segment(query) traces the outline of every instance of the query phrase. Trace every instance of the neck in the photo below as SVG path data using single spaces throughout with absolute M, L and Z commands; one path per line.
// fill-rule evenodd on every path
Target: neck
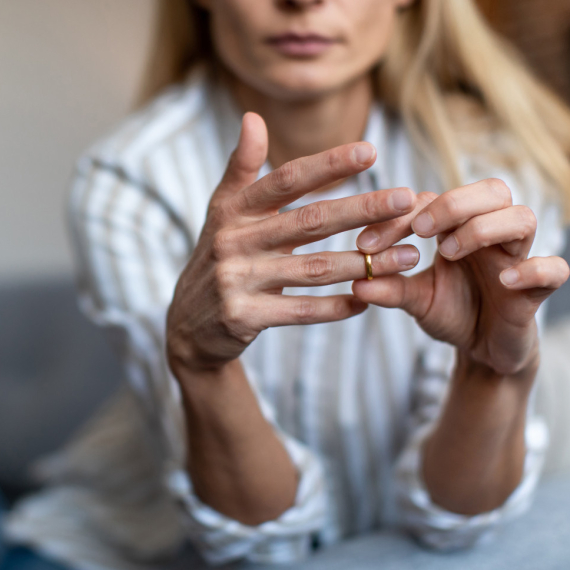
M 274 169 L 293 159 L 318 153 L 340 145 L 361 140 L 364 134 L 373 97 L 372 77 L 366 75 L 346 86 L 322 97 L 304 101 L 289 101 L 272 98 L 246 85 L 234 77 L 230 78 L 230 90 L 243 111 L 252 111 L 261 115 L 267 124 L 269 135 L 269 161 Z

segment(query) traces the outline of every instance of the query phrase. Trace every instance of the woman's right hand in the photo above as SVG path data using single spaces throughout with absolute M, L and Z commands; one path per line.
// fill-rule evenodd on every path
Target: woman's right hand
M 284 287 L 317 286 L 359 279 L 366 277 L 364 256 L 357 251 L 291 255 L 296 247 L 348 230 L 393 219 L 387 226 L 393 244 L 409 233 L 416 197 L 411 190 L 404 188 L 378 191 L 337 200 L 321 201 L 283 213 L 278 210 L 305 194 L 361 172 L 372 165 L 376 156 L 375 148 L 367 143 L 347 144 L 322 153 L 289 162 L 257 181 L 258 173 L 267 156 L 268 143 L 265 123 L 259 115 L 247 113 L 244 117 L 238 146 L 232 155 L 223 178 L 211 198 L 205 223 L 195 250 L 179 279 L 167 318 L 167 353 L 170 366 L 176 376 L 178 370 L 215 370 L 238 357 L 263 329 L 275 326 L 329 322 L 348 318 L 364 311 L 367 306 L 352 295 L 316 296 L 289 296 L 281 294 Z M 372 256 L 374 276 L 386 275 L 409 269 L 417 263 L 420 255 L 412 245 L 402 245 L 388 248 Z

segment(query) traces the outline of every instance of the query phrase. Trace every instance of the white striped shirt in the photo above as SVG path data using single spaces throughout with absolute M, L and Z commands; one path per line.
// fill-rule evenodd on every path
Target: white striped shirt
M 187 539 L 213 564 L 235 559 L 263 562 L 292 561 L 305 557 L 316 543 L 328 544 L 347 536 L 397 524 L 436 548 L 456 548 L 476 544 L 528 505 L 540 471 L 547 435 L 543 422 L 529 413 L 524 478 L 508 500 L 497 510 L 472 517 L 450 513 L 432 503 L 420 477 L 421 443 L 437 419 L 451 374 L 454 354 L 451 346 L 431 340 L 404 311 L 370 307 L 363 314 L 341 322 L 267 329 L 246 350 L 241 358 L 265 415 L 274 424 L 300 475 L 295 504 L 279 518 L 252 528 L 218 513 L 197 498 L 185 469 L 184 418 L 178 386 L 167 368 L 164 352 L 165 316 L 176 282 L 192 252 L 204 222 L 208 201 L 220 178 L 239 135 L 240 115 L 229 96 L 199 68 L 180 85 L 172 87 L 86 151 L 79 160 L 71 194 L 72 238 L 77 251 L 81 308 L 94 322 L 106 329 L 119 349 L 133 399 L 125 397 L 71 446 L 45 463 L 42 471 L 53 487 L 19 505 L 7 525 L 13 539 L 28 541 L 79 568 L 139 568 L 138 560 L 146 560 L 172 552 Z M 387 187 L 407 186 L 417 190 L 442 191 L 436 177 L 418 157 L 401 123 L 376 104 L 370 115 L 365 138 L 379 150 L 376 165 L 331 191 L 301 198 L 290 207 Z M 531 171 L 498 171 L 465 159 L 463 167 L 466 182 L 497 175 L 508 182 L 516 203 L 527 203 L 537 215 L 539 228 L 532 255 L 554 255 L 562 249 L 562 233 L 558 207 L 537 191 Z M 298 248 L 295 253 L 355 250 L 356 229 Z M 411 237 L 405 240 L 419 248 L 421 260 L 415 272 L 429 266 L 435 251 L 435 241 Z M 322 295 L 350 292 L 350 282 L 317 288 L 291 288 L 285 293 Z M 259 176 L 270 171 L 267 163 Z

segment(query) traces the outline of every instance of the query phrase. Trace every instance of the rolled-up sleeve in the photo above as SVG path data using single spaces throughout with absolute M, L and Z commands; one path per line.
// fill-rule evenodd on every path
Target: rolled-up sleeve
M 179 466 L 175 466 L 167 472 L 167 480 L 170 491 L 179 501 L 184 511 L 184 522 L 193 543 L 209 563 L 218 564 L 241 559 L 257 563 L 291 563 L 306 558 L 311 550 L 313 538 L 320 534 L 327 525 L 329 506 L 322 463 L 306 446 L 280 429 L 276 422 L 273 408 L 258 391 L 255 372 L 244 363 L 247 374 L 265 418 L 272 424 L 278 437 L 283 444 L 297 470 L 298 486 L 294 504 L 278 518 L 255 526 L 245 525 L 218 512 L 202 502 L 193 491 L 192 483 L 187 471 Z
M 173 494 L 178 497 L 186 512 L 186 525 L 193 542 L 208 562 L 218 564 L 232 560 L 243 559 L 258 563 L 291 562 L 305 558 L 310 551 L 312 535 L 320 530 L 324 525 L 326 514 L 326 503 L 323 476 L 319 462 L 306 448 L 293 439 L 282 434 L 281 439 L 299 473 L 299 482 L 294 505 L 277 519 L 255 526 L 247 526 L 225 516 L 206 505 L 193 493 L 191 481 L 186 471 L 179 469 L 173 470 L 169 476 L 169 486 Z
M 543 420 L 533 414 L 531 404 L 527 413 L 526 438 L 526 453 L 523 475 L 519 484 L 504 503 L 498 509 L 473 516 L 462 515 L 445 510 L 433 502 L 422 478 L 422 450 L 423 444 L 434 428 L 447 391 L 452 366 L 453 348 L 433 340 L 430 349 L 422 358 L 421 371 L 417 380 L 417 404 L 411 436 L 397 464 L 396 473 L 398 498 L 402 525 L 427 547 L 442 550 L 453 550 L 467 548 L 491 539 L 499 527 L 524 512 L 530 505 L 541 471 L 548 440 L 548 432 Z
M 258 562 L 292 562 L 308 555 L 313 537 L 325 524 L 327 506 L 323 472 L 320 460 L 298 441 L 283 432 L 276 423 L 272 409 L 257 391 L 258 400 L 265 416 L 272 424 L 297 469 L 299 482 L 294 505 L 275 520 L 256 526 L 248 526 L 224 516 L 199 500 L 186 470 L 184 414 L 178 386 L 168 367 L 165 356 L 166 312 L 178 278 L 193 248 L 191 234 L 184 224 L 183 215 L 176 210 L 177 197 L 161 194 L 148 179 L 141 179 L 127 169 L 94 157 L 84 156 L 79 161 L 71 199 L 71 224 L 79 271 L 80 305 L 87 316 L 106 331 L 118 351 L 130 386 L 143 402 L 149 423 L 156 437 L 154 444 L 165 488 L 180 506 L 178 511 L 187 537 L 209 562 L 215 564 L 241 559 Z M 255 391 L 257 386 L 248 372 L 248 377 Z

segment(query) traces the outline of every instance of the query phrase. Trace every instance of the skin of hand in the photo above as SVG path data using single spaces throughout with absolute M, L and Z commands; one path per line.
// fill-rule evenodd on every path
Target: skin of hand
M 432 197 L 433 201 L 415 216 L 410 229 L 423 238 L 437 237 L 439 245 L 433 264 L 426 270 L 409 278 L 402 275 L 380 276 L 371 281 L 355 281 L 353 293 L 363 301 L 386 307 L 400 307 L 407 311 L 430 336 L 454 345 L 469 358 L 503 375 L 514 375 L 538 359 L 538 344 L 535 314 L 542 302 L 569 278 L 568 264 L 560 257 L 528 257 L 536 230 L 536 217 L 527 206 L 513 206 L 510 189 L 500 180 L 488 179 Z M 377 253 L 379 247 L 370 243 L 375 237 L 382 248 L 382 224 L 364 229 L 357 241 L 360 250 L 366 253 Z
M 187 427 L 187 466 L 196 495 L 209 506 L 234 519 L 253 526 L 277 518 L 294 503 L 299 477 L 289 456 L 269 422 L 264 418 L 238 357 L 263 329 L 271 326 L 317 323 L 348 318 L 365 310 L 367 305 L 351 295 L 291 297 L 281 294 L 285 286 L 316 286 L 357 279 L 366 276 L 363 256 L 358 251 L 292 255 L 294 247 L 374 222 L 403 219 L 397 227 L 408 227 L 417 199 L 411 190 L 404 188 L 379 191 L 338 200 L 324 201 L 279 214 L 280 208 L 307 193 L 367 169 L 375 160 L 376 150 L 369 143 L 354 143 L 290 162 L 256 182 L 258 172 L 267 157 L 267 132 L 262 118 L 252 112 L 244 115 L 240 140 L 220 185 L 212 196 L 203 230 L 191 258 L 179 279 L 167 317 L 167 353 L 169 365 L 181 388 Z M 371 257 L 376 275 L 388 274 L 414 267 L 419 257 L 413 246 L 388 247 Z
M 363 256 L 356 251 L 293 255 L 293 248 L 375 221 L 387 221 L 409 214 L 416 204 L 416 195 L 407 188 L 383 190 L 337 200 L 322 201 L 279 214 L 279 209 L 306 193 L 364 170 L 372 164 L 376 156 L 375 148 L 367 143 L 353 143 L 288 163 L 256 182 L 257 174 L 267 155 L 267 132 L 260 116 L 249 112 L 244 116 L 241 138 L 222 181 L 212 197 L 203 231 L 190 261 L 180 277 L 168 315 L 167 330 L 167 347 L 171 368 L 175 371 L 181 366 L 188 369 L 214 369 L 236 359 L 263 329 L 276 326 L 326 322 L 344 319 L 362 312 L 368 306 L 351 295 L 324 296 L 287 296 L 282 294 L 283 287 L 314 286 L 354 280 L 366 276 Z M 386 248 L 372 256 L 373 269 L 376 275 L 387 275 L 414 267 L 419 258 L 416 248 L 406 245 Z
M 521 480 L 525 457 L 525 429 L 528 398 L 538 367 L 539 347 L 535 315 L 541 303 L 567 280 L 570 272 L 567 263 L 559 257 L 528 257 L 536 229 L 536 219 L 529 207 L 512 205 L 511 192 L 501 180 L 488 179 L 440 195 L 429 195 L 429 204 L 414 216 L 408 231 L 425 238 L 437 236 L 438 248 L 433 264 L 422 272 L 410 277 L 401 275 L 381 276 L 370 281 L 357 280 L 353 285 L 355 295 L 366 302 L 386 307 L 399 307 L 411 314 L 429 335 L 457 347 L 458 359 L 449 394 L 439 419 L 423 446 L 423 478 L 433 501 L 451 511 L 472 516 L 501 506 Z M 356 241 L 362 252 L 373 253 L 385 246 L 385 233 L 394 221 L 366 228 Z

